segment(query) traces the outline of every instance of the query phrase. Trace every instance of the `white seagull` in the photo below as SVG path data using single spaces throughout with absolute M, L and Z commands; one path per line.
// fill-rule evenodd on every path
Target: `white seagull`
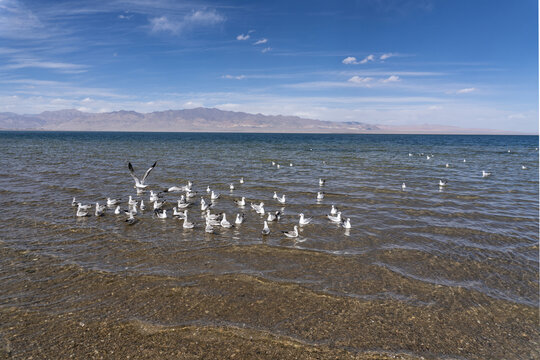
M 449 181 L 445 180 L 440 179 L 439 182 L 439 187 L 443 187 L 447 185 L 449 183 L 447 182 Z
M 201 211 L 203 211 L 203 212 L 209 209 L 212 205 L 213 204 L 206 204 L 205 200 L 201 196 Z
M 154 163 L 145 173 L 141 180 L 134 174 L 134 170 L 132 165 L 129 161 L 128 164 L 128 168 L 130 172 L 131 175 L 135 181 L 135 188 L 140 189 L 144 189 L 149 185 L 144 184 L 145 181 L 147 177 L 154 168 L 156 166 L 157 162 Z
M 291 238 L 295 238 L 298 237 L 299 233 L 298 232 L 298 227 L 296 224 L 293 231 L 282 231 L 282 233 L 286 236 Z
M 211 191 L 211 200 L 217 200 L 220 196 L 220 194 L 218 194 L 213 191 Z
M 401 189 L 404 191 L 406 188 L 406 184 L 403 182 L 401 186 Z
M 121 208 L 118 204 L 118 206 L 116 206 L 114 213 L 115 215 L 119 215 L 121 212 Z
M 284 193 L 282 196 L 283 197 L 277 197 L 276 199 L 279 203 L 284 204 L 286 203 L 286 197 Z
M 154 210 L 161 209 L 165 203 L 166 201 L 161 202 L 157 201 L 154 201 L 153 208 Z
M 230 183 L 229 187 L 231 192 L 232 191 L 235 189 L 235 188 L 233 183 Z
M 278 196 L 276 191 L 274 191 L 273 198 L 274 199 L 278 199 Z
M 264 207 L 264 202 L 262 202 L 258 205 L 251 203 L 251 205 L 252 209 L 256 211 L 259 214 L 264 215 L 265 212 Z
M 132 206 L 137 205 L 138 202 L 132 198 L 131 194 L 129 197 L 128 204 L 128 205 Z
M 320 178 L 319 181 L 319 186 L 324 186 L 326 181 L 325 179 Z
M 303 213 L 300 213 L 299 215 L 300 219 L 299 220 L 299 224 L 300 226 L 309 224 L 312 220 L 312 218 L 305 218 Z
M 350 229 L 351 227 L 350 218 L 347 218 L 347 220 L 343 222 L 342 221 L 342 226 L 346 229 Z
M 144 201 L 145 200 L 141 199 L 140 208 L 141 211 L 143 211 L 147 208 L 146 207 L 144 203 Z
M 150 193 L 149 200 L 150 202 L 157 201 L 159 197 L 159 194 L 157 193 L 153 193 L 155 192 L 151 190 Z
M 521 167 L 522 170 L 527 170 L 528 169 L 527 166 L 523 165 Z
M 245 206 L 246 202 L 245 201 L 245 197 L 242 197 L 241 200 L 235 200 L 235 202 L 237 205 L 241 207 Z
M 206 192 L 209 193 L 211 192 L 211 190 L 209 186 L 207 186 Z
M 445 167 L 448 168 L 450 167 L 449 163 L 446 163 Z
M 206 222 L 205 231 L 207 233 L 212 234 L 214 233 L 214 229 L 210 223 Z
M 330 221 L 338 223 L 341 223 L 342 220 L 341 215 L 341 211 L 338 211 L 336 215 L 334 216 L 330 214 L 326 216 Z
M 78 217 L 84 217 L 89 216 L 88 212 L 83 209 L 79 207 L 77 210 L 76 215 Z
M 131 212 L 129 212 L 128 217 L 129 218 L 124 221 L 127 222 L 128 225 L 132 225 L 136 223 L 138 220 L 133 216 L 135 215 Z
M 275 213 L 268 213 L 267 221 L 271 221 L 269 222 L 275 221 L 279 221 L 281 213 L 280 211 L 276 211 Z
M 245 214 L 243 213 L 241 214 L 237 214 L 235 222 L 235 224 L 239 225 L 242 224 L 245 218 Z
M 318 192 L 317 195 L 317 201 L 320 201 L 324 199 L 324 192 Z
M 72 206 L 76 206 L 77 204 L 76 199 L 77 198 L 73 197 L 72 204 Z
M 184 217 L 183 228 L 185 229 L 189 229 L 194 228 L 194 223 L 188 221 L 187 216 L 185 219 Z
M 492 174 L 491 172 L 487 172 L 483 170 L 482 171 L 482 177 L 485 178 L 491 175 Z
M 332 207 L 330 211 L 331 216 L 332 215 L 336 215 L 338 211 L 338 210 L 333 204 Z
M 232 225 L 228 220 L 227 222 L 226 215 L 224 212 L 223 215 L 222 219 L 220 223 L 221 226 L 225 228 L 229 228 L 233 226 Z
M 115 199 L 107 198 L 107 205 L 108 207 L 112 207 L 116 205 L 120 202 L 120 199 Z
M 269 229 L 267 221 L 264 221 L 264 226 L 262 232 L 263 235 L 268 235 L 270 233 L 270 229 Z
M 159 209 L 156 209 L 155 211 L 154 209 L 154 215 L 160 219 L 166 219 L 167 217 L 167 210 L 162 210 L 164 211 L 160 212 Z
M 239 181 L 240 184 L 244 184 L 244 179 L 242 176 Z
M 100 205 L 98 204 L 100 203 L 96 202 L 95 212 L 95 216 L 103 216 L 106 209 L 106 206 L 104 205 Z

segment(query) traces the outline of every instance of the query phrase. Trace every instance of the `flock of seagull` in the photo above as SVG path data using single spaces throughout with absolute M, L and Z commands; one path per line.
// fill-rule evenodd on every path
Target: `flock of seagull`
M 188 219 L 188 208 L 195 207 L 195 202 L 191 200 L 196 197 L 197 192 L 193 190 L 193 183 L 189 180 L 186 185 L 170 187 L 160 192 L 150 190 L 148 202 L 155 218 L 162 219 L 169 218 L 166 206 L 167 201 L 163 199 L 165 193 L 178 193 L 183 192 L 172 209 L 172 217 L 183 220 L 182 227 L 186 229 L 193 229 L 196 225 Z M 214 233 L 214 227 L 230 228 L 242 224 L 245 218 L 245 214 L 241 212 L 237 213 L 234 224 L 229 221 L 225 212 L 217 213 L 212 213 L 212 209 L 220 195 L 207 186 L 206 191 L 210 199 L 209 203 L 201 195 L 199 204 L 201 213 L 205 220 L 205 233 Z M 123 213 L 127 215 L 126 224 L 133 225 L 138 221 L 136 215 L 147 210 L 147 206 L 141 197 L 140 203 L 130 195 L 127 204 L 127 209 L 121 210 L 121 199 L 107 198 L 106 204 L 95 203 L 95 217 L 104 216 L 108 209 L 114 209 L 114 214 L 119 216 Z M 282 215 L 281 211 L 269 212 L 265 210 L 265 204 L 262 200 L 259 204 L 250 203 L 250 208 L 264 219 L 263 224 L 262 235 L 270 234 L 269 222 L 278 222 Z M 135 175 L 132 164 L 128 162 L 128 169 L 135 183 L 134 187 L 138 195 L 144 194 L 149 186 L 145 181 L 157 164 L 157 161 L 147 170 L 141 178 Z M 326 216 L 329 221 L 349 230 L 351 226 L 350 218 L 345 219 L 339 209 L 334 204 Z M 299 216 L 298 225 L 294 225 L 293 230 L 282 232 L 285 237 L 296 238 L 300 235 L 298 228 L 311 223 L 312 219 L 300 212 Z M 72 206 L 77 208 L 76 217 L 86 217 L 90 215 L 91 204 L 82 204 L 73 197 Z M 286 194 L 280 196 L 274 191 L 273 199 L 283 206 L 287 203 Z M 234 201 L 241 210 L 248 204 L 244 196 Z M 323 200 L 325 195 L 324 191 L 317 191 L 316 202 Z M 326 179 L 319 179 L 319 188 L 325 187 Z M 235 188 L 234 183 L 229 183 L 231 193 Z M 244 184 L 244 177 L 239 178 L 239 184 Z M 272 165 L 279 169 L 280 165 L 272 161 Z M 293 166 L 291 162 L 288 166 Z
M 150 190 L 149 201 L 154 218 L 165 219 L 169 216 L 165 208 L 166 200 L 162 200 L 165 193 L 177 193 L 184 192 L 176 202 L 176 206 L 172 207 L 172 216 L 183 221 L 182 228 L 191 229 L 195 227 L 194 223 L 188 220 L 188 208 L 194 206 L 195 202 L 191 200 L 196 196 L 197 192 L 193 190 L 193 183 L 189 180 L 186 185 L 169 187 L 161 192 Z M 201 195 L 200 200 L 200 210 L 205 220 L 205 232 L 214 234 L 214 227 L 230 228 L 242 224 L 245 218 L 245 213 L 237 213 L 234 224 L 227 219 L 226 213 L 212 213 L 212 209 L 220 195 L 207 186 L 206 191 L 210 199 L 209 203 Z M 95 204 L 95 216 L 103 216 L 108 209 L 114 208 L 114 215 L 125 214 L 129 217 L 125 220 L 130 226 L 138 221 L 135 215 L 148 209 L 142 198 L 138 203 L 130 194 L 127 204 L 129 208 L 122 210 L 120 205 L 122 200 L 107 198 L 105 205 Z M 282 215 L 281 211 L 269 212 L 264 209 L 265 204 L 262 200 L 259 204 L 250 203 L 251 209 L 264 219 L 262 232 L 263 236 L 270 234 L 269 222 L 278 222 Z M 129 161 L 128 168 L 135 183 L 134 187 L 138 195 L 144 194 L 149 186 L 145 181 L 157 164 L 157 161 L 147 170 L 141 178 L 136 176 L 132 165 Z M 333 204 L 329 213 L 325 216 L 328 220 L 348 230 L 351 226 L 350 218 L 342 218 L 342 213 Z M 295 238 L 299 236 L 298 226 L 308 225 L 312 220 L 300 212 L 298 224 L 290 231 L 281 231 L 285 236 Z M 84 205 L 73 198 L 72 205 L 77 207 L 76 216 L 81 217 L 90 216 L 89 209 L 93 206 L 88 204 Z M 285 194 L 279 196 L 275 191 L 272 198 L 283 206 L 287 201 Z M 233 201 L 241 210 L 247 205 L 245 196 Z M 317 191 L 316 200 L 319 204 L 325 197 L 324 191 Z M 448 180 L 439 179 L 438 188 L 442 189 L 448 185 Z M 429 160 L 433 157 L 433 154 L 418 153 L 418 155 Z M 482 177 L 487 178 L 493 174 L 482 169 Z M 326 179 L 319 179 L 319 186 L 322 190 L 326 183 Z M 278 169 L 282 166 L 272 160 L 272 165 Z M 229 183 L 231 193 L 235 188 L 234 183 Z M 407 187 L 403 182 L 400 190 L 405 191 Z M 244 184 L 244 177 L 239 178 L 239 184 Z M 523 170 L 529 169 L 524 165 L 520 165 Z M 446 162 L 445 167 L 449 168 L 450 164 Z M 413 153 L 409 153 L 409 157 L 413 157 Z M 464 164 L 467 159 L 463 159 Z M 289 166 L 294 166 L 291 162 Z

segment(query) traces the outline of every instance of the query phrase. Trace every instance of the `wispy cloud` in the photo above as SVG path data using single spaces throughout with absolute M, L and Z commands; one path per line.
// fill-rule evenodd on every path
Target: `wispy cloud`
M 373 78 L 369 77 L 366 77 L 354 76 L 348 79 L 348 81 L 349 83 L 365 85 L 365 86 L 369 86 Z
M 30 39 L 43 38 L 48 36 L 47 32 L 44 25 L 34 13 L 17 0 L 0 0 L 0 37 L 11 39 Z
M 221 78 L 226 79 L 230 79 L 241 80 L 246 78 L 246 76 L 244 75 L 233 75 L 228 74 L 221 76 Z
M 262 48 L 261 52 L 264 53 L 271 51 L 272 49 L 271 47 L 267 47 L 263 49 Z
M 392 75 L 385 79 L 382 79 L 381 82 L 386 83 L 396 82 L 400 81 L 400 80 L 399 76 L 395 75 Z
M 359 62 L 359 64 L 364 64 L 368 62 L 374 61 L 375 59 L 374 55 L 372 54 L 369 55 Z
M 264 38 L 262 39 L 261 39 L 255 42 L 254 45 L 258 45 L 267 43 L 268 41 L 268 39 Z
M 473 87 L 469 88 L 466 88 L 460 89 L 455 92 L 457 94 L 464 94 L 473 92 L 477 91 L 477 89 Z
M 48 69 L 66 72 L 75 73 L 84 72 L 88 70 L 88 66 L 84 65 L 70 63 L 60 62 L 43 61 L 34 59 L 24 59 L 20 58 L 12 62 L 12 63 L 0 66 L 0 69 L 9 70 L 21 69 L 26 68 L 37 68 Z
M 225 21 L 225 17 L 214 10 L 197 10 L 190 13 L 179 19 L 174 18 L 170 18 L 166 16 L 154 17 L 149 20 L 151 32 L 155 33 L 164 32 L 168 32 L 174 35 L 181 35 L 184 31 L 193 29 L 199 27 L 210 26 L 218 24 Z
M 382 54 L 379 58 L 382 62 L 383 61 L 391 57 L 397 56 L 395 54 L 391 53 L 384 53 L 386 54 Z
M 242 41 L 248 40 L 250 37 L 250 35 L 248 34 L 239 34 L 236 38 L 237 40 Z

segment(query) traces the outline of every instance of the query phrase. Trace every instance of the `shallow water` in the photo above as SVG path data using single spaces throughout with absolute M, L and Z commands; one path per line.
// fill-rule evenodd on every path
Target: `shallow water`
M 14 357 L 44 356 L 53 343 L 67 354 L 76 353 L 61 330 L 46 328 L 61 323 L 68 333 L 76 334 L 80 322 L 109 327 L 132 327 L 130 335 L 151 324 L 162 331 L 187 327 L 241 331 L 230 336 L 265 336 L 257 343 L 263 353 L 249 354 L 255 345 L 237 345 L 243 357 L 261 357 L 276 346 L 275 336 L 302 344 L 302 354 L 327 349 L 332 356 L 379 354 L 466 358 L 526 358 L 538 356 L 538 136 L 321 135 L 89 133 L 5 132 L 0 133 L 1 160 L 0 195 L 1 273 L 0 314 L 2 335 Z M 198 195 L 188 217 L 198 225 L 194 230 L 183 230 L 178 219 L 155 220 L 150 210 L 138 215 L 139 222 L 130 227 L 110 210 L 104 217 L 76 218 L 71 203 L 73 196 L 84 203 L 104 202 L 106 198 L 136 196 L 126 163 L 130 160 L 140 176 L 156 159 L 159 163 L 147 179 L 151 188 L 159 190 L 191 180 Z M 246 221 L 235 229 L 216 229 L 216 234 L 206 234 L 199 206 L 200 194 L 208 200 L 207 185 L 221 194 L 212 212 L 225 212 L 231 222 L 239 211 L 246 214 Z M 263 219 L 250 209 L 249 202 L 265 202 L 267 210 L 283 212 L 280 222 L 270 224 L 271 235 L 261 236 Z M 334 203 L 353 224 L 350 232 L 329 222 L 325 217 Z M 291 230 L 301 211 L 314 221 L 301 228 L 298 240 L 283 237 L 281 230 Z M 272 199 L 273 192 L 288 195 L 285 206 Z M 245 196 L 249 205 L 241 209 L 231 200 Z M 218 344 L 233 344 L 232 338 L 220 332 Z M 170 209 L 180 194 L 165 194 Z M 217 345 L 209 345 L 205 352 L 229 358 L 216 350 Z M 23 340 L 36 337 L 35 328 L 42 331 L 36 344 Z M 268 353 L 268 357 L 295 356 L 291 353 Z M 323 201 L 316 202 L 316 191 L 326 192 Z M 437 186 L 440 178 L 449 179 L 446 188 Z M 130 352 L 128 343 L 118 351 L 124 355 Z M 490 177 L 482 178 L 482 170 L 493 172 Z M 97 346 L 98 355 L 110 348 Z M 326 179 L 326 185 L 320 188 L 318 178 Z M 272 160 L 282 165 L 279 170 L 271 165 Z M 149 206 L 148 194 L 141 196 Z M 231 181 L 237 189 L 229 191 Z

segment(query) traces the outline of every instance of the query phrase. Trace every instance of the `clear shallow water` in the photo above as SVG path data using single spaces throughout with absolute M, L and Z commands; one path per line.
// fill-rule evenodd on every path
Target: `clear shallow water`
M 59 293 L 44 295 L 40 277 L 28 284 L 27 273 L 16 269 L 29 256 L 50 269 L 76 268 L 93 274 L 79 282 L 102 282 L 101 274 L 141 279 L 151 276 L 190 284 L 203 275 L 222 277 L 239 274 L 278 285 L 296 284 L 315 293 L 367 302 L 388 301 L 429 311 L 434 306 L 450 311 L 449 303 L 466 307 L 481 304 L 537 309 L 538 303 L 538 136 L 331 135 L 88 133 L 5 132 L 0 133 L 1 166 L 5 173 L 0 179 L 2 278 L 10 290 L 1 297 L 3 305 L 22 309 L 42 307 L 44 312 L 59 312 L 65 306 L 76 312 L 83 306 L 75 300 L 65 302 Z M 75 197 L 84 203 L 104 202 L 106 198 L 136 196 L 126 162 L 131 161 L 137 174 L 142 174 L 156 159 L 159 163 L 146 181 L 156 190 L 193 181 L 195 190 L 208 200 L 207 185 L 221 194 L 212 212 L 225 212 L 231 222 L 239 211 L 247 214 L 245 223 L 233 229 L 217 229 L 217 235 L 205 234 L 197 196 L 195 205 L 189 209 L 189 218 L 199 227 L 185 231 L 177 219 L 155 220 L 150 210 L 140 215 L 137 225 L 128 226 L 110 210 L 104 217 L 77 219 L 70 200 Z M 248 206 L 240 210 L 232 200 L 245 196 L 248 203 L 264 201 L 267 210 L 284 212 L 281 221 L 270 225 L 271 235 L 262 238 L 262 219 Z M 337 205 L 354 226 L 348 232 L 325 219 L 333 203 Z M 253 322 L 252 327 L 316 343 L 314 339 L 276 325 Z M 314 220 L 302 228 L 298 242 L 282 236 L 280 230 L 291 230 L 301 212 Z M 388 350 L 425 353 L 403 343 Z M 273 192 L 288 195 L 285 207 L 272 200 Z M 140 317 L 147 321 L 161 322 L 149 316 L 127 312 L 125 318 Z M 458 350 L 445 351 L 432 348 L 427 353 L 463 354 Z M 358 350 L 366 349 L 351 338 L 346 345 Z M 180 194 L 166 194 L 170 209 Z M 448 186 L 441 190 L 438 185 L 439 178 L 449 179 Z M 318 190 L 327 193 L 320 203 L 314 200 Z M 117 297 L 104 301 L 114 309 Z M 486 179 L 481 176 L 482 169 L 494 173 Z M 215 326 L 217 319 L 197 319 Z M 326 186 L 319 187 L 318 178 L 326 178 Z M 281 164 L 280 170 L 271 166 L 271 160 Z M 230 183 L 235 182 L 236 190 L 229 192 Z M 515 344 L 510 340 L 504 345 L 511 349 Z M 89 290 L 88 296 L 95 296 L 98 290 Z M 385 347 L 372 343 L 369 349 Z M 243 176 L 246 184 L 237 183 Z M 47 280 L 55 277 L 53 270 Z

